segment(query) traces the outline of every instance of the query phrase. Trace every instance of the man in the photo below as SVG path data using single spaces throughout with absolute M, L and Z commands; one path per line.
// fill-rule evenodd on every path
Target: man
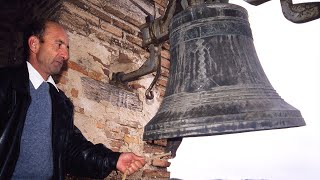
M 28 61 L 19 66 L 0 69 L 0 179 L 63 179 L 67 173 L 75 176 L 97 178 L 105 178 L 112 170 L 118 170 L 129 175 L 137 171 L 145 165 L 145 159 L 132 153 L 125 153 L 113 152 L 101 144 L 94 145 L 85 139 L 79 130 L 74 127 L 73 120 L 73 106 L 71 102 L 60 89 L 58 89 L 51 76 L 59 73 L 62 67 L 63 63 L 69 59 L 69 40 L 66 32 L 61 25 L 52 21 L 46 21 L 42 23 L 36 23 L 32 25 L 26 42 L 28 49 Z

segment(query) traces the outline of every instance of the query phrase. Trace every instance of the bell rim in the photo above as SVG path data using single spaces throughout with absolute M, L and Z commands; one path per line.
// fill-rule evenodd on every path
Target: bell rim
M 267 120 L 266 119 L 262 120 L 256 120 L 249 122 L 245 121 L 233 122 L 223 122 L 223 125 L 227 127 L 234 127 L 221 131 L 221 124 L 197 125 L 188 128 L 179 126 L 172 126 L 169 128 L 163 129 L 147 130 L 147 126 L 145 126 L 145 130 L 143 136 L 144 141 L 150 140 L 165 139 L 183 137 L 189 137 L 210 136 L 221 135 L 241 133 L 259 131 L 271 130 L 278 129 L 282 129 L 306 126 L 305 120 L 301 117 L 297 117 L 293 118 L 283 118 L 284 120 L 274 120 L 274 118 Z M 188 130 L 181 132 L 177 131 L 177 129 L 181 130 L 182 128 Z M 255 128 L 251 125 L 254 124 Z M 276 122 L 279 125 L 275 125 Z

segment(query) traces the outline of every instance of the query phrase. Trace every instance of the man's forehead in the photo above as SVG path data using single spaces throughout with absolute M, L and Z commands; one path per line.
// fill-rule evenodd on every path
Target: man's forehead
M 63 27 L 59 24 L 54 22 L 47 22 L 45 26 L 45 29 L 44 36 L 51 36 L 57 38 L 61 38 L 61 40 L 69 42 L 68 36 L 66 32 Z
M 45 24 L 45 28 L 59 28 L 64 29 L 59 23 L 51 21 L 47 21 Z

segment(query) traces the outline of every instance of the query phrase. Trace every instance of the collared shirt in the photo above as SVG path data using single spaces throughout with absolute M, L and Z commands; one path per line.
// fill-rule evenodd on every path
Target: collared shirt
M 49 77 L 47 81 L 43 79 L 43 78 L 37 70 L 27 61 L 27 65 L 29 76 L 29 78 L 33 85 L 35 89 L 38 89 L 40 85 L 41 85 L 43 81 L 48 82 L 52 84 L 56 87 L 57 91 L 59 91 L 59 90 L 52 77 L 53 76 L 49 76 Z

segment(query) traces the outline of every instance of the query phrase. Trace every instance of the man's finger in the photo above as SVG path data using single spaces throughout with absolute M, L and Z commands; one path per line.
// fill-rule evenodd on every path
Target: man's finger
M 144 165 L 145 164 L 140 161 L 135 161 L 134 163 L 139 169 L 143 167 Z

